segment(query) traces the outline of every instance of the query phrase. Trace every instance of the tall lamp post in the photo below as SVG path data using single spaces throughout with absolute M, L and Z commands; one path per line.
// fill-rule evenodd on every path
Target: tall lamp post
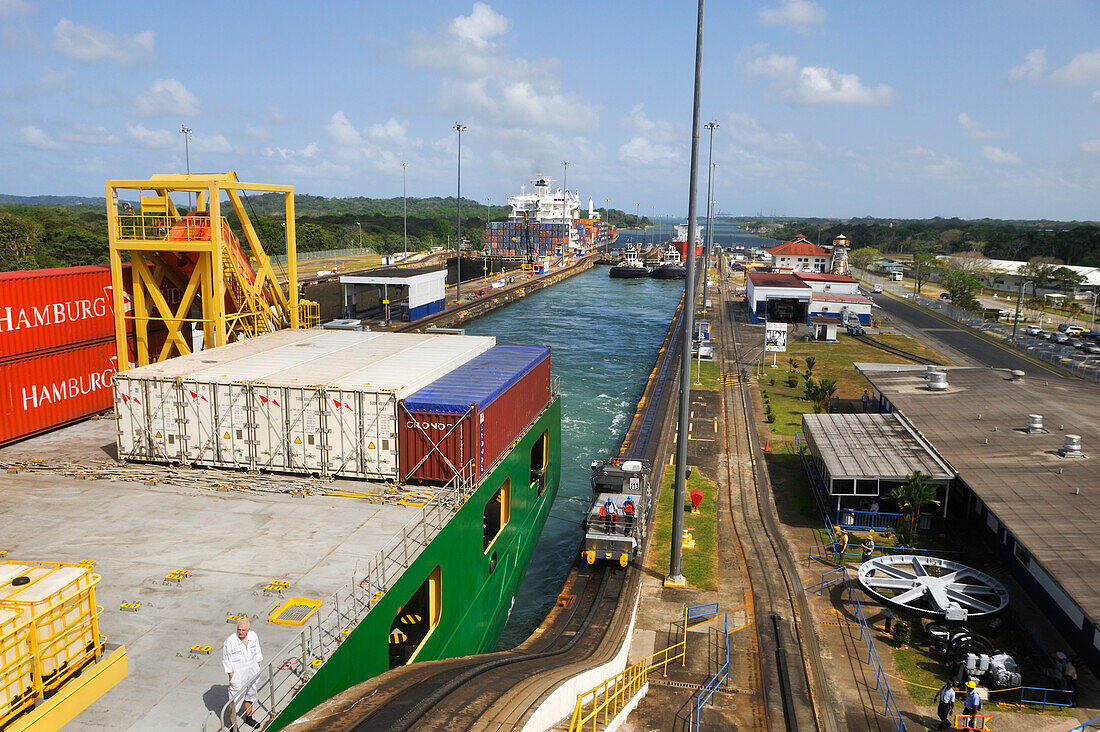
M 706 224 L 706 232 L 704 252 L 704 303 L 706 298 L 706 290 L 707 270 L 709 265 L 713 240 L 712 231 L 712 218 L 713 176 L 715 165 L 713 161 L 713 140 L 714 132 L 721 126 L 715 121 L 711 121 L 703 126 L 709 133 L 708 162 L 708 178 Z
M 605 224 L 610 228 L 610 200 L 612 199 L 606 198 L 604 199 L 605 205 Z M 610 251 L 611 242 L 610 238 L 606 243 L 604 248 L 606 251 Z M 610 230 L 608 227 L 608 233 Z
M 694 92 L 688 202 L 688 233 L 686 245 L 686 273 L 683 306 L 683 330 L 682 334 L 678 427 L 676 446 L 675 475 L 669 573 L 664 582 L 665 586 L 684 587 L 687 583 L 682 574 L 682 552 L 684 517 L 684 504 L 688 466 L 687 444 L 689 425 L 691 380 L 690 365 L 694 310 L 696 301 L 695 274 L 695 233 L 701 90 L 702 47 L 703 39 L 704 0 L 698 0 L 694 79 Z
M 358 229 L 359 233 L 359 248 L 362 249 L 362 231 L 361 222 L 356 222 L 357 224 Z
M 458 219 L 456 251 L 456 303 L 461 303 L 461 187 L 461 134 L 468 128 L 457 121 L 453 128 L 458 133 L 458 169 L 457 188 L 458 192 L 457 201 L 457 215 Z
M 403 265 L 407 264 L 408 251 L 407 238 L 407 199 L 406 174 L 408 163 L 404 161 L 401 162 L 402 170 L 403 196 L 403 228 L 404 254 L 402 262 Z
M 563 249 L 563 255 L 571 249 L 572 233 L 572 223 L 568 213 L 567 173 L 569 164 L 568 160 L 562 162 L 564 171 L 563 176 L 563 224 L 565 224 L 565 243 Z
M 181 125 L 180 133 L 183 134 L 185 141 L 185 151 L 186 171 L 188 175 L 190 175 L 189 152 L 189 140 L 192 136 L 192 129 L 184 125 Z M 188 196 L 189 198 L 189 206 L 193 208 L 191 201 L 192 193 L 189 192 Z

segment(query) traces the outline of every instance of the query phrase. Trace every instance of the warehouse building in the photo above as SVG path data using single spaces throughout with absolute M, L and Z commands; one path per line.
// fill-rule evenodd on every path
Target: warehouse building
M 854 364 L 873 386 L 873 403 L 911 425 L 958 473 L 949 500 L 948 517 L 976 537 L 983 537 L 1077 653 L 1095 670 L 1100 669 L 1100 550 L 1096 538 L 1096 522 L 1100 512 L 1100 488 L 1094 459 L 1100 458 L 1100 387 L 1074 379 L 1051 378 L 1042 380 L 987 368 L 953 368 L 930 380 L 926 368 L 876 364 Z

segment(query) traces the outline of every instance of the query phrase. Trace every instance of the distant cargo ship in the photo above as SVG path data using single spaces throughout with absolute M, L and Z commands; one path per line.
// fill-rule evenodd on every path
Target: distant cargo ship
M 528 193 L 525 186 L 521 186 L 521 194 L 507 199 L 511 210 L 508 222 L 491 222 L 486 226 L 484 251 L 487 256 L 532 260 L 548 256 L 583 256 L 609 244 L 617 238 L 616 228 L 602 220 L 590 198 L 587 218 L 581 218 L 579 195 L 561 189 L 551 190 L 551 178 L 540 175 L 535 181 L 533 193 Z

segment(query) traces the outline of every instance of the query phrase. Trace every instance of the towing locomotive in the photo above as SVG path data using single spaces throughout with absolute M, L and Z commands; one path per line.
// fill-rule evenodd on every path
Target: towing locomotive
M 591 464 L 593 499 L 584 523 L 585 533 L 582 555 L 587 563 L 593 564 L 598 560 L 618 562 L 623 568 L 639 553 L 644 540 L 653 499 L 650 482 L 650 465 L 648 461 L 616 458 L 611 460 L 597 460 Z

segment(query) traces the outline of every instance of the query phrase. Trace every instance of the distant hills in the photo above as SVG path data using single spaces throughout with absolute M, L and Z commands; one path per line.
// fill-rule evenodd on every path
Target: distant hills
M 105 199 L 101 197 L 59 196 L 50 195 L 28 196 L 21 196 L 6 194 L 0 194 L 0 204 L 30 205 L 39 206 L 61 206 L 65 207 L 86 206 L 105 208 Z

